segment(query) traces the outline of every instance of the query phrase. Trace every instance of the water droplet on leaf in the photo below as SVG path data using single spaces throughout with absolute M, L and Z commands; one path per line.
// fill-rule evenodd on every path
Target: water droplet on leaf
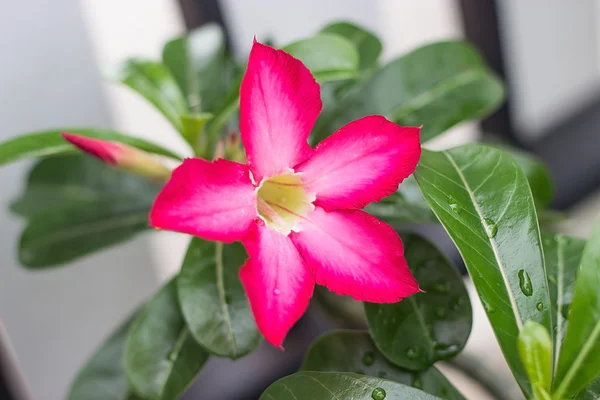
M 450 196 L 448 199 L 448 204 L 451 210 L 459 214 L 462 208 L 454 198 Z
M 492 305 L 482 298 L 481 297 L 482 304 L 485 310 L 488 314 L 491 314 L 495 312 L 495 308 Z
M 434 344 L 434 351 L 442 358 L 444 358 L 452 355 L 458 352 L 459 349 L 457 345 L 453 344 L 435 343 Z
M 536 304 L 536 308 L 538 311 L 542 311 L 543 309 L 543 303 L 539 302 Z
M 369 351 L 364 354 L 362 360 L 365 366 L 371 366 L 374 362 L 374 357 L 373 352 Z
M 493 220 L 485 218 L 484 223 L 485 221 L 485 226 L 486 232 L 489 238 L 493 238 L 497 235 L 498 228 L 496 224 Z
M 533 289 L 531 280 L 529 274 L 523 269 L 522 269 L 518 271 L 519 283 L 522 293 L 526 296 L 530 297 L 533 293 Z
M 421 348 L 416 346 L 410 346 L 406 351 L 406 353 L 405 353 L 408 358 L 412 360 L 419 358 L 419 357 L 421 354 Z
M 380 387 L 378 387 L 374 389 L 371 395 L 372 399 L 375 400 L 384 400 L 386 397 L 386 393 L 384 389 Z
M 415 374 L 412 381 L 411 386 L 418 389 L 422 389 L 423 385 L 420 376 L 417 374 Z

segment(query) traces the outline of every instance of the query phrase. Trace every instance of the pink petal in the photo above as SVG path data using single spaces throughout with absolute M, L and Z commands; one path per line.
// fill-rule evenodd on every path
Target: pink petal
M 116 142 L 91 138 L 71 133 L 64 132 L 60 135 L 66 140 L 83 151 L 101 160 L 105 163 L 111 165 L 115 165 L 119 163 L 123 157 L 126 145 Z
M 211 162 L 197 158 L 189 158 L 173 172 L 171 178 L 157 197 L 151 211 L 150 222 L 153 227 L 186 233 L 210 240 L 229 242 L 240 240 L 257 217 L 256 204 L 256 191 L 249 177 L 249 170 L 245 165 L 221 159 Z
M 378 201 L 396 191 L 400 183 L 414 171 L 419 160 L 421 152 L 419 133 L 421 128 L 409 127 L 402 127 L 387 120 L 381 116 L 368 116 L 347 124 L 315 147 L 313 156 L 295 168 L 296 172 L 304 172 L 303 180 L 308 191 L 316 194 L 317 198 L 315 203 L 328 210 L 344 208 L 361 208 L 373 201 Z
M 249 255 L 249 259 L 240 271 L 240 278 L 245 288 L 258 327 L 269 343 L 280 347 L 287 333 L 304 313 L 312 296 L 314 287 L 314 279 L 309 269 L 288 237 L 269 228 L 262 223 L 257 223 L 243 242 Z
M 309 266 L 315 272 L 316 282 L 339 294 L 349 295 L 357 300 L 378 303 L 392 303 L 418 292 L 419 288 L 408 267 L 405 259 L 402 242 L 396 232 L 388 225 L 364 212 L 356 210 L 342 210 L 329 212 L 317 207 L 301 225 L 301 232 L 292 232 L 290 237 Z
M 319 86 L 307 68 L 298 60 L 281 50 L 277 50 L 255 41 L 250 54 L 248 66 L 240 88 L 240 128 L 242 141 L 246 151 L 248 163 L 257 183 L 264 177 L 275 176 L 294 166 L 308 157 L 311 152 L 307 139 L 322 107 Z

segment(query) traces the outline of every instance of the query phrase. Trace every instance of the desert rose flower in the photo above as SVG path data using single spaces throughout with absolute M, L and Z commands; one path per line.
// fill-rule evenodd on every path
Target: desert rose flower
M 196 158 L 187 159 L 176 169 L 155 202 L 150 215 L 151 226 L 186 233 L 209 240 L 227 242 L 242 241 L 249 256 L 240 273 L 258 328 L 272 345 L 280 346 L 289 330 L 305 311 L 312 295 L 315 283 L 362 301 L 391 304 L 420 291 L 407 265 L 401 240 L 393 228 L 359 209 L 392 193 L 414 170 L 421 154 L 419 128 L 398 126 L 381 116 L 368 116 L 345 125 L 313 149 L 307 143 L 308 136 L 322 108 L 319 86 L 303 63 L 286 53 L 254 41 L 240 91 L 240 134 L 247 156 L 247 164 L 220 159 L 212 162 Z

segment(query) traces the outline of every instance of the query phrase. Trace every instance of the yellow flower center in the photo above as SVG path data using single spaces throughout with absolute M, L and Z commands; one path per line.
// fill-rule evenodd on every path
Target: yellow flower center
M 314 209 L 313 201 L 315 200 L 315 196 L 304 189 L 300 176 L 302 175 L 291 170 L 289 172 L 263 180 L 258 188 L 257 195 L 257 210 L 260 217 L 270 228 L 287 235 L 292 231 L 298 231 L 298 226 L 301 221 L 308 213 Z

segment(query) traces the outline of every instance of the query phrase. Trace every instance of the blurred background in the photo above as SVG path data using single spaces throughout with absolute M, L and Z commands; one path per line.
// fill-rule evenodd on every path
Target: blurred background
M 241 58 L 246 57 L 255 36 L 282 44 L 313 34 L 323 25 L 334 20 L 350 20 L 376 33 L 384 43 L 384 60 L 388 60 L 425 43 L 452 38 L 465 38 L 477 46 L 495 71 L 507 82 L 508 104 L 481 124 L 461 125 L 436 141 L 435 147 L 450 147 L 488 135 L 535 152 L 546 162 L 556 181 L 555 208 L 569 212 L 570 219 L 560 227 L 563 232 L 585 237 L 600 208 L 600 139 L 596 133 L 600 124 L 600 0 L 305 0 L 301 1 L 251 0 L 30 0 L 26 2 L 5 1 L 0 4 L 0 141 L 30 131 L 63 126 L 91 126 L 113 128 L 151 139 L 185 153 L 185 145 L 160 114 L 134 93 L 103 79 L 115 63 L 132 56 L 159 59 L 163 42 L 207 22 L 219 22 L 225 27 L 231 49 Z M 0 169 L 0 222 L 2 226 L 0 245 L 0 399 L 63 399 L 76 372 L 113 328 L 159 287 L 179 267 L 188 240 L 168 232 L 142 237 L 60 269 L 31 272 L 19 267 L 15 253 L 21 222 L 7 211 L 8 204 L 20 191 L 28 165 L 19 164 Z M 251 399 L 276 377 L 294 369 L 311 337 L 324 328 L 323 317 L 314 312 L 301 323 L 282 353 L 267 346 L 238 362 L 211 359 L 188 398 Z M 512 382 L 477 298 L 473 295 L 476 322 L 466 352 L 485 357 L 485 367 Z M 448 365 L 449 373 L 469 399 L 485 399 L 482 389 Z M 253 376 L 237 376 L 252 364 Z M 227 378 L 237 375 L 235 385 Z M 465 361 L 467 369 L 478 369 Z

